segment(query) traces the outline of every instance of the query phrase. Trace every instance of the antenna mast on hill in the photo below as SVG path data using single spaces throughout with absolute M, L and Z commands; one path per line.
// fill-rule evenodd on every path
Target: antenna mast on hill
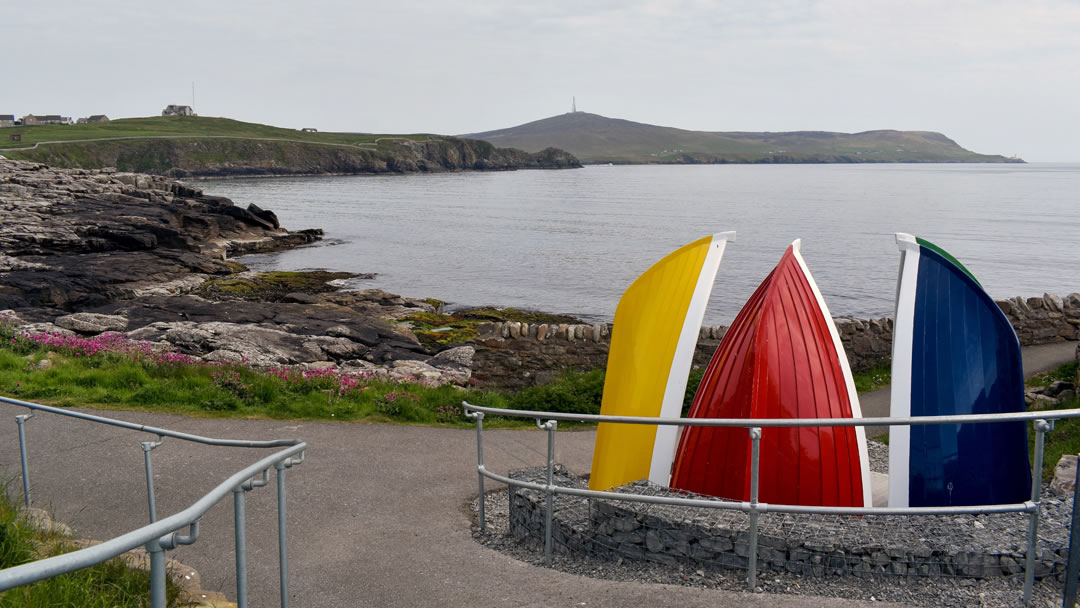
M 571 113 L 575 113 L 577 112 L 576 107 L 576 96 L 572 97 L 572 108 Z

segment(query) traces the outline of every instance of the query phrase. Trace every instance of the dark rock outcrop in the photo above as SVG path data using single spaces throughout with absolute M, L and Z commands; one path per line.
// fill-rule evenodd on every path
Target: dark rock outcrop
M 225 259 L 227 255 L 286 248 L 312 242 L 321 237 L 321 230 L 286 232 L 273 212 L 254 205 L 241 209 L 225 198 L 204 195 L 200 191 L 160 177 L 111 171 L 61 170 L 31 163 L 0 160 L 0 309 L 6 323 L 15 323 L 21 332 L 94 335 L 120 331 L 130 339 L 149 343 L 152 350 L 177 352 L 209 362 L 238 362 L 262 368 L 281 366 L 338 367 L 349 372 L 436 385 L 450 382 L 465 384 L 470 378 L 471 348 L 435 358 L 406 326 L 389 322 L 419 312 L 434 312 L 434 305 L 377 290 L 339 291 L 329 282 L 339 279 L 359 280 L 373 276 L 318 271 L 255 273 Z
M 288 248 L 318 240 L 322 231 L 290 232 L 282 229 L 274 213 L 255 207 L 241 208 L 224 198 L 203 195 L 200 191 L 164 178 L 111 171 L 61 170 L 33 163 L 0 160 L 0 303 L 0 308 L 47 308 L 74 311 L 153 291 L 179 291 L 197 284 L 208 275 L 232 273 L 234 269 L 223 260 L 227 254 Z
M 154 341 L 166 340 L 178 346 L 183 353 L 202 356 L 217 348 L 226 348 L 230 337 L 246 336 L 242 340 L 270 342 L 283 341 L 278 350 L 294 350 L 302 343 L 327 337 L 331 341 L 311 350 L 310 354 L 291 357 L 297 362 L 334 361 L 350 359 L 362 359 L 377 363 L 403 358 L 426 360 L 429 356 L 413 335 L 399 330 L 388 322 L 343 306 L 327 304 L 310 304 L 237 301 L 215 302 L 194 296 L 149 296 L 132 300 L 115 302 L 94 311 L 110 315 L 126 317 L 129 328 L 141 328 L 141 332 L 133 338 Z M 207 324 L 215 324 L 211 332 L 220 338 L 215 348 L 205 341 L 183 339 L 175 341 L 166 337 L 169 331 L 182 327 L 202 332 Z M 270 333 L 250 334 L 251 327 Z M 326 353 L 322 347 L 332 344 L 337 346 Z M 382 354 L 387 352 L 399 355 L 388 357 Z M 276 363 L 285 364 L 289 356 Z

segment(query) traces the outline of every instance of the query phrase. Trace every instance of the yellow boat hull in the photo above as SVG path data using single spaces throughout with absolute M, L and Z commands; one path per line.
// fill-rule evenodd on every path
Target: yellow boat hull
M 614 416 L 679 417 L 686 385 L 700 328 L 718 268 L 727 242 L 734 241 L 734 231 L 706 237 L 688 244 L 665 257 L 640 276 L 624 293 L 616 310 L 612 340 L 608 359 L 601 414 Z M 678 427 L 603 423 L 598 426 L 589 488 L 601 490 L 645 478 L 662 485 L 668 484 L 678 433 Z

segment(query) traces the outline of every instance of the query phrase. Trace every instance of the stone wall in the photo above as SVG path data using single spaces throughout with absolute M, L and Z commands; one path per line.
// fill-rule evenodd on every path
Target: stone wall
M 612 324 L 575 325 L 556 325 L 501 322 L 481 324 L 475 344 L 476 352 L 473 362 L 473 375 L 488 386 L 518 388 L 547 382 L 563 370 L 583 371 L 605 367 L 613 328 Z M 1074 293 L 1064 298 L 1051 294 L 1036 298 L 999 300 L 998 304 L 1016 329 L 1022 345 L 1027 346 L 1059 341 L 1080 339 L 1080 294 Z M 864 371 L 890 362 L 893 320 L 887 317 L 869 320 L 836 318 L 835 322 L 853 371 Z M 727 329 L 723 326 L 709 326 L 701 329 L 694 361 L 695 366 L 706 366 Z
M 964 515 L 925 517 L 876 516 L 853 517 L 764 513 L 759 517 L 758 569 L 793 573 L 805 576 L 884 575 L 911 577 L 952 577 L 985 578 L 1020 574 L 1026 558 L 1026 516 L 1022 514 Z M 746 569 L 749 551 L 748 515 L 738 511 L 675 507 L 557 495 L 554 500 L 552 537 L 554 553 L 606 560 L 629 560 L 658 563 L 688 570 Z M 1068 523 L 1071 518 L 1071 499 L 1044 498 L 1041 516 L 1040 542 L 1035 575 L 1039 579 L 1063 573 L 1068 545 Z M 534 543 L 538 551 L 543 551 L 546 495 L 541 491 L 512 487 L 509 498 L 509 534 Z M 641 494 L 688 497 L 687 493 L 675 493 L 643 480 L 614 490 Z M 545 484 L 545 470 L 540 467 L 511 473 L 511 478 Z M 555 485 L 584 488 L 586 483 L 557 466 Z
M 1017 331 L 1021 344 L 1025 346 L 1080 339 L 1080 293 L 1073 293 L 1063 298 L 1053 294 L 1046 294 L 1042 297 L 1024 299 L 1020 297 L 996 301 Z

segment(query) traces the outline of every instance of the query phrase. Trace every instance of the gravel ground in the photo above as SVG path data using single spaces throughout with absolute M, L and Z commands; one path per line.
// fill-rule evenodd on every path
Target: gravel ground
M 892 576 L 842 576 L 808 577 L 765 570 L 758 573 L 756 592 L 825 596 L 870 601 L 886 601 L 917 606 L 1020 606 L 1023 586 L 1023 575 L 979 579 L 959 578 L 916 578 Z M 648 582 L 739 591 L 747 591 L 745 572 L 740 570 L 691 570 L 683 565 L 678 567 L 619 559 L 614 561 L 578 556 L 555 555 L 551 567 L 568 573 L 613 580 Z M 473 535 L 478 542 L 521 561 L 540 567 L 544 566 L 542 543 L 527 539 L 512 538 L 509 534 L 508 491 L 504 488 L 485 495 L 486 529 L 482 532 L 474 527 Z M 1062 584 L 1052 576 L 1035 585 L 1033 606 L 1061 606 Z M 887 472 L 887 446 L 871 440 L 868 444 L 872 471 Z M 475 500 L 471 506 L 475 516 L 479 503 Z
M 868 440 L 867 443 L 869 463 L 870 463 L 870 471 L 878 473 L 888 473 L 888 455 L 889 449 L 888 445 L 879 441 L 872 440 Z

